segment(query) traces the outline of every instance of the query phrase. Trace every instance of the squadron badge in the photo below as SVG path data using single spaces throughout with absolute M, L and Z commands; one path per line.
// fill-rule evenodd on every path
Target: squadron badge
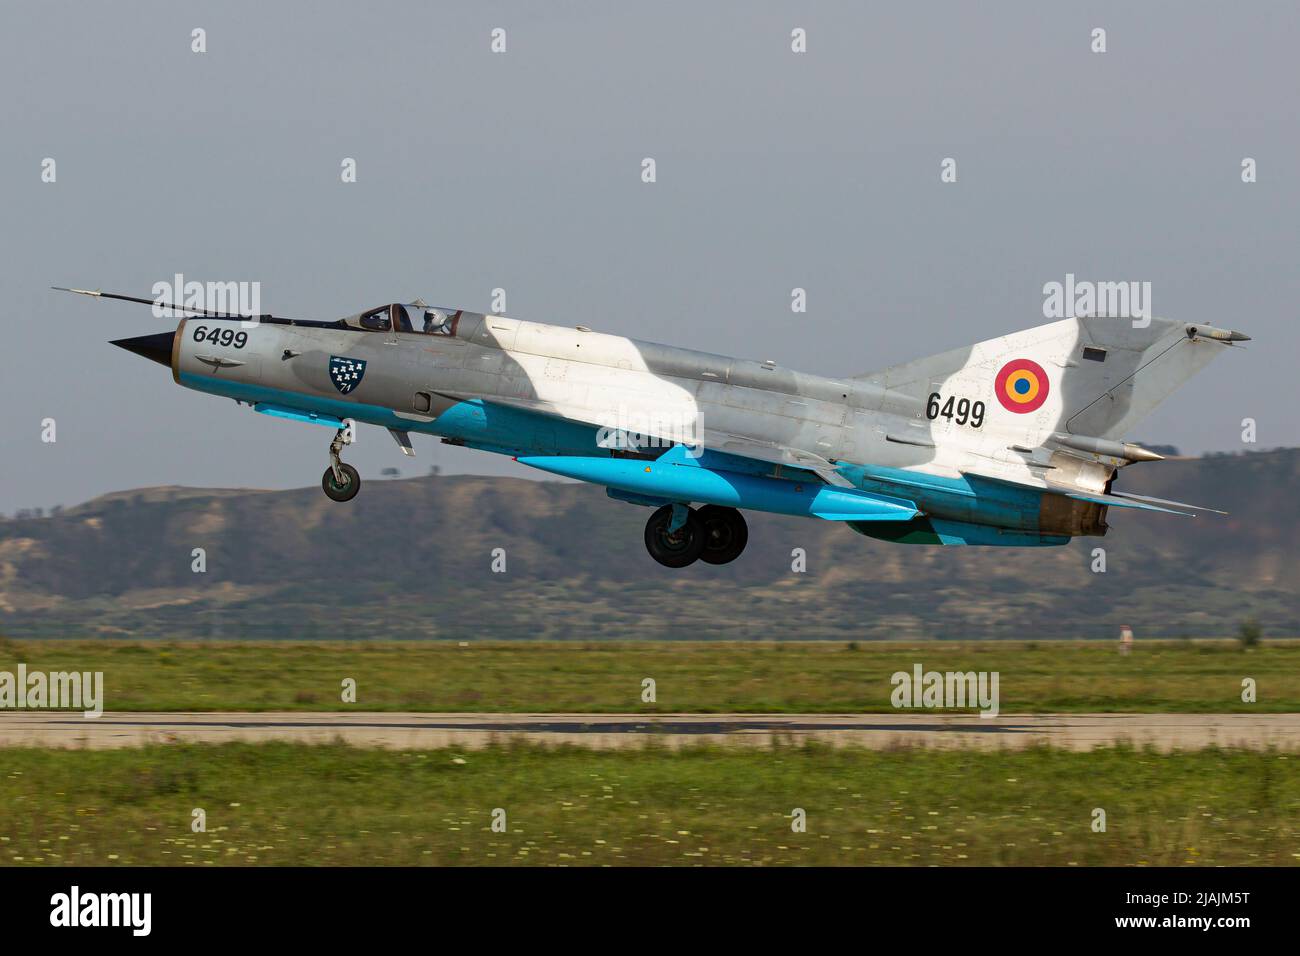
M 366 361 L 347 357 L 331 356 L 329 362 L 329 376 L 334 385 L 339 392 L 346 395 L 355 389 L 361 383 L 366 367 Z

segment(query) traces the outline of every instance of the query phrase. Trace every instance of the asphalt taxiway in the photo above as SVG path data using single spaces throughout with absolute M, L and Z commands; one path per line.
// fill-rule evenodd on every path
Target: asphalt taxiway
M 479 747 L 514 739 L 603 749 L 640 748 L 652 742 L 671 748 L 703 743 L 760 747 L 809 741 L 876 749 L 913 746 L 996 749 L 1045 744 L 1077 751 L 1124 742 L 1165 751 L 1222 746 L 1300 750 L 1300 714 L 1057 714 L 980 716 L 907 713 L 839 715 L 675 714 L 509 714 L 336 712 L 106 713 L 92 720 L 68 711 L 27 711 L 0 713 L 0 746 L 106 748 L 177 742 L 282 741 L 325 743 L 341 741 L 358 746 L 398 748 Z

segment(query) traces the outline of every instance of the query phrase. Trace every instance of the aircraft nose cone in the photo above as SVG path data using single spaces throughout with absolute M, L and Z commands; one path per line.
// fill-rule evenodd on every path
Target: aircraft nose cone
M 170 368 L 175 331 L 115 340 L 109 343 L 138 355 L 164 365 Z

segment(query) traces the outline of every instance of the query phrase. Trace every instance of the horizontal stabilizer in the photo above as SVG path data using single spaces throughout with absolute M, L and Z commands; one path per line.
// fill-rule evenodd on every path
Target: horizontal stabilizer
M 1119 497 L 1156 505 L 1164 505 L 1201 511 L 1206 511 L 1223 515 L 1229 515 L 1227 511 L 1170 500 L 1124 492 L 1113 491 L 1109 494 L 1115 497 Z
M 1020 488 L 1038 491 L 1044 494 L 1061 495 L 1072 499 L 1100 504 L 1110 507 L 1126 508 L 1194 517 L 1193 512 L 1176 510 L 1178 508 L 1189 508 L 1194 510 L 1217 511 L 1214 509 L 1204 508 L 1179 502 L 1120 492 L 1105 494 L 1099 493 L 1095 494 L 1081 491 L 1070 491 L 1065 488 L 1025 483 L 999 476 L 981 475 L 976 472 L 962 472 L 968 477 L 980 478 Z M 1223 515 L 1227 512 L 1215 512 Z
M 1097 503 L 1111 507 L 1119 507 L 1172 514 L 1183 516 L 1195 517 L 1194 513 L 1176 510 L 1138 501 L 1128 500 L 1113 495 L 1099 494 L 1091 494 L 1072 492 L 1064 496 L 1078 500 Z

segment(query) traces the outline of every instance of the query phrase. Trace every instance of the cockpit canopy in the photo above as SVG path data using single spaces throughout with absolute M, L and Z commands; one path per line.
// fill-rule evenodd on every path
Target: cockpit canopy
M 342 320 L 346 326 L 372 332 L 397 332 L 454 337 L 462 314 L 462 310 L 429 306 L 417 300 L 417 302 L 406 304 L 393 303 L 368 310 Z

